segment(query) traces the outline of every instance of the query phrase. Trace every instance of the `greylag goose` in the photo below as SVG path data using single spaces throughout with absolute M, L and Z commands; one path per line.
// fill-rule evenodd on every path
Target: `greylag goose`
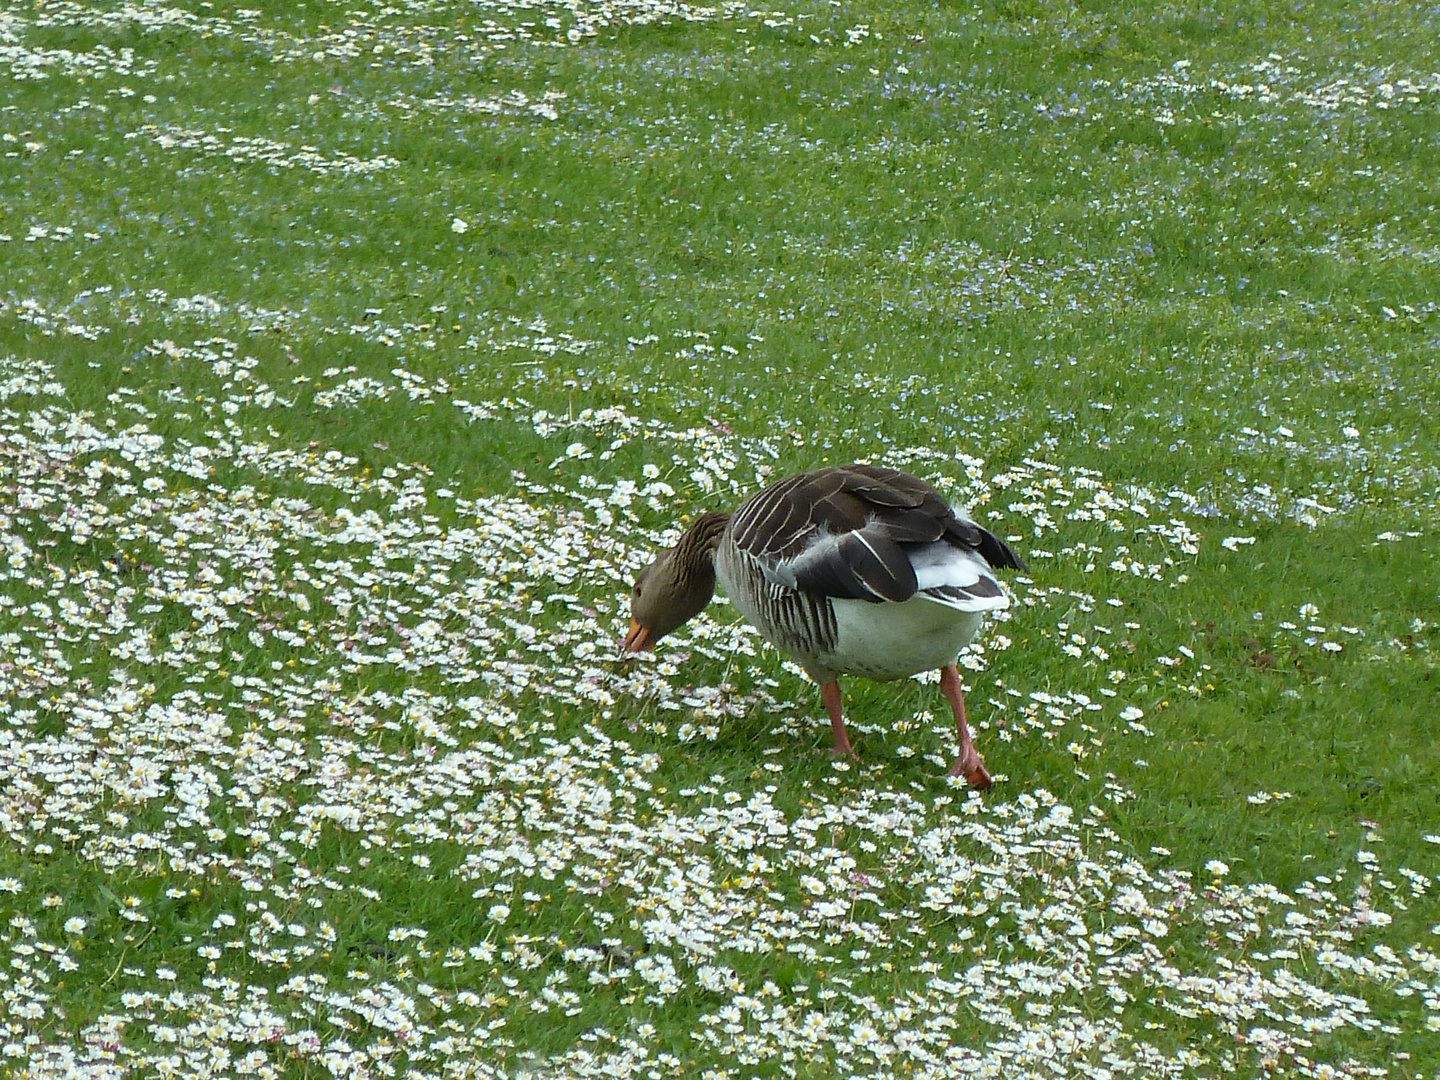
M 699 613 L 713 597 L 717 580 L 740 613 L 776 648 L 793 658 L 818 685 L 833 728 L 835 753 L 855 757 L 844 723 L 839 674 L 889 681 L 938 668 L 942 690 L 954 713 L 960 751 L 950 773 L 983 790 L 992 782 L 970 736 L 956 660 L 981 624 L 984 612 L 1009 606 L 992 568 L 1025 568 L 1004 542 L 952 508 L 939 492 L 917 477 L 893 469 L 854 464 L 807 471 L 780 480 L 746 500 L 733 513 L 707 512 L 690 524 L 674 548 L 662 553 L 640 574 L 631 594 L 631 623 L 623 644 L 625 651 L 644 651 Z

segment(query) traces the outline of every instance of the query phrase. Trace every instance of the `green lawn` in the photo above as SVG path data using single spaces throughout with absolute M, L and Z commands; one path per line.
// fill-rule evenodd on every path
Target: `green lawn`
M 1415 4 L 794 3 L 774 10 L 655 2 L 74 3 L 0 0 L 0 954 L 0 1074 L 21 1077 L 1009 1077 L 1440 1076 L 1440 563 L 1440 167 L 1440 15 Z M 632 575 L 697 511 L 727 507 L 787 471 L 851 459 L 901 466 L 938 484 L 1028 560 L 1010 608 L 962 658 L 977 745 L 1000 783 L 982 797 L 945 780 L 954 735 L 934 684 L 845 684 L 859 763 L 833 762 L 817 691 L 722 604 L 634 662 L 618 652 Z

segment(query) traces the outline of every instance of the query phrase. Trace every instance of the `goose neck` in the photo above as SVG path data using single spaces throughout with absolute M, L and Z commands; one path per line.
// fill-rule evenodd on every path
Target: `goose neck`
M 690 578 L 713 576 L 715 555 L 731 514 L 720 512 L 708 512 L 696 519 L 683 533 L 674 550 L 674 558 L 683 577 Z

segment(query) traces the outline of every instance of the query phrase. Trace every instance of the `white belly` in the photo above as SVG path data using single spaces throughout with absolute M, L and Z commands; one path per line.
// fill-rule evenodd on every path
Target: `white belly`
M 918 596 L 902 603 L 870 603 L 859 600 L 834 599 L 838 643 L 832 654 L 818 658 L 820 664 L 834 671 L 883 681 L 901 678 L 954 663 L 962 648 L 971 640 L 984 619 L 981 612 L 962 612 Z

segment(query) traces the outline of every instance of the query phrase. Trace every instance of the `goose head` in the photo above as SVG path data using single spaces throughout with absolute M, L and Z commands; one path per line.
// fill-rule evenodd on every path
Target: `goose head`
M 676 546 L 662 553 L 641 572 L 631 592 L 631 620 L 629 630 L 623 642 L 623 649 L 628 652 L 648 651 L 661 639 L 700 613 L 715 595 L 714 553 L 730 515 L 711 513 L 700 516 L 682 535 Z

